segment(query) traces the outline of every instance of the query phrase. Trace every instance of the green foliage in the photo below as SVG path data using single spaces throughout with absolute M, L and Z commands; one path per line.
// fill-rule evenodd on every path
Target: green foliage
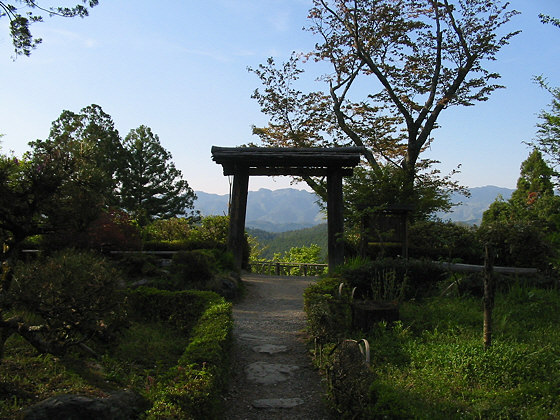
M 70 393 L 102 397 L 115 387 L 132 389 L 146 397 L 153 406 L 148 412 L 141 414 L 142 418 L 159 418 L 196 419 L 221 417 L 222 396 L 228 379 L 229 355 L 232 328 L 231 305 L 214 293 L 191 291 L 171 292 L 145 288 L 140 288 L 126 293 L 131 306 L 131 326 L 110 345 L 97 347 L 104 350 L 101 360 L 88 359 L 81 353 L 70 353 L 62 357 L 53 357 L 49 355 L 37 355 L 28 344 L 14 336 L 7 343 L 9 353 L 0 367 L 0 418 L 15 418 L 21 414 L 21 410 L 35 402 L 62 393 Z
M 473 264 L 477 264 L 481 263 L 482 253 L 483 246 L 479 243 L 476 229 L 466 226 L 459 225 L 455 223 L 430 220 L 419 220 L 409 226 L 409 256 L 413 258 L 426 258 L 434 260 L 439 260 L 459 262 Z
M 536 419 L 560 416 L 560 405 L 556 397 L 560 386 L 560 374 L 557 368 L 557 360 L 560 353 L 560 335 L 556 327 L 560 319 L 560 296 L 557 291 L 538 289 L 525 285 L 525 279 L 510 280 L 510 286 L 497 293 L 494 314 L 494 345 L 486 351 L 480 339 L 482 320 L 480 299 L 472 297 L 434 297 L 418 301 L 402 302 L 400 310 L 401 320 L 390 326 L 381 324 L 373 328 L 366 337 L 371 347 L 371 371 L 376 373 L 368 378 L 369 394 L 364 394 L 363 378 L 350 368 L 339 369 L 338 386 L 329 386 L 331 402 L 343 418 L 392 418 L 397 419 L 420 418 L 446 419 L 451 418 L 520 418 Z M 327 382 L 336 373 L 332 367 L 343 357 L 350 358 L 351 353 L 336 356 L 334 349 L 341 348 L 339 335 L 329 337 L 331 343 L 323 341 L 323 351 L 315 357 L 322 357 L 321 365 L 328 369 Z M 326 279 L 308 288 L 306 310 L 308 314 L 313 302 L 321 302 L 321 291 L 334 300 L 336 293 L 336 279 Z M 358 340 L 364 337 L 348 329 L 340 333 L 345 337 Z M 353 401 L 348 397 L 349 390 L 356 394 Z M 317 326 L 314 332 L 321 332 L 321 327 Z
M 124 150 L 127 164 L 118 172 L 120 202 L 123 208 L 133 215 L 142 226 L 155 219 L 175 217 L 179 215 L 185 215 L 189 210 L 194 216 L 193 205 L 196 196 L 186 181 L 182 179 L 182 174 L 171 161 L 172 155 L 161 146 L 158 136 L 152 133 L 150 128 L 142 125 L 136 129 L 130 131 L 124 141 Z
M 173 262 L 171 266 L 172 274 L 172 288 L 176 290 L 189 289 L 204 289 L 207 284 L 212 278 L 217 267 L 217 261 L 214 254 L 209 250 L 195 250 L 191 251 L 181 251 L 173 256 Z
M 153 277 L 158 275 L 162 272 L 159 266 L 159 259 L 154 255 L 143 253 L 126 253 L 111 257 L 116 263 L 127 281 L 128 282 L 140 279 L 144 277 Z
M 517 183 L 517 188 L 507 202 L 501 199 L 497 199 L 484 214 L 479 235 L 482 241 L 492 243 L 498 253 L 498 259 L 497 264 L 540 268 L 545 270 L 557 257 L 557 249 L 560 242 L 560 219 L 558 215 L 560 211 L 560 197 L 554 195 L 553 186 L 551 179 L 553 172 L 543 159 L 541 153 L 535 148 L 521 166 L 521 173 Z
M 283 254 L 275 254 L 273 257 L 273 261 L 284 263 L 318 264 L 324 262 L 320 259 L 321 249 L 317 244 L 312 244 L 308 247 L 292 247 L 282 255 Z M 289 275 L 303 275 L 303 267 L 295 267 L 290 269 Z
M 545 270 L 550 268 L 551 261 L 557 256 L 557 250 L 553 248 L 545 233 L 538 225 L 531 221 L 523 220 L 509 220 L 504 223 L 484 223 L 479 230 L 478 234 L 482 242 L 492 244 L 496 253 L 495 264 L 505 266 L 530 267 L 536 267 Z
M 187 240 L 193 227 L 192 224 L 192 220 L 180 217 L 173 217 L 175 218 L 163 219 L 158 219 L 143 227 L 143 236 L 146 241 L 182 241 Z
M 188 419 L 219 418 L 222 408 L 223 401 L 221 397 L 227 383 L 229 360 L 229 351 L 231 344 L 231 333 L 233 326 L 231 311 L 231 305 L 215 294 L 207 292 L 203 295 L 207 300 L 203 313 L 191 333 L 189 344 L 186 348 L 177 365 L 169 370 L 166 376 L 149 390 L 150 399 L 155 403 L 147 413 L 147 419 Z M 186 292 L 160 292 L 167 296 L 182 294 Z M 152 289 L 150 295 L 154 296 L 158 293 Z
M 63 181 L 50 206 L 43 206 L 42 211 L 56 229 L 52 232 L 51 247 L 63 247 L 70 243 L 77 247 L 87 247 L 87 230 L 91 222 L 99 217 L 103 209 L 115 204 L 116 173 L 125 162 L 119 132 L 115 129 L 113 119 L 97 105 L 89 105 L 78 112 L 63 111 L 58 119 L 53 122 L 47 140 L 39 140 L 30 143 L 32 159 L 39 165 L 45 166 L 57 174 Z
M 257 229 L 246 229 L 249 235 L 255 237 L 257 241 L 263 248 L 261 256 L 265 259 L 271 260 L 276 253 L 284 253 L 293 247 L 308 247 L 314 244 L 318 245 L 321 249 L 320 260 L 325 261 L 327 257 L 327 223 L 308 228 L 292 231 L 273 233 L 264 231 Z
M 9 297 L 14 309 L 32 314 L 35 320 L 35 325 L 26 329 L 39 332 L 43 336 L 52 352 L 62 352 L 68 347 L 88 340 L 93 337 L 109 340 L 126 324 L 125 300 L 123 294 L 118 291 L 119 284 L 122 280 L 119 273 L 106 260 L 91 253 L 65 251 L 57 253 L 50 257 L 19 265 L 16 269 Z M 39 347 L 40 352 L 46 350 Z
M 560 87 L 550 87 L 545 78 L 541 76 L 536 78 L 536 82 L 544 89 L 548 91 L 552 96 L 552 100 L 549 109 L 541 111 L 539 115 L 541 121 L 538 125 L 537 137 L 533 145 L 539 148 L 549 159 L 555 169 L 557 169 L 560 162 Z M 558 177 L 558 171 L 554 174 Z M 557 22 L 559 20 L 553 19 Z
M 10 21 L 10 34 L 16 55 L 22 55 L 29 56 L 32 50 L 42 42 L 42 38 L 33 38 L 29 28 L 32 23 L 43 21 L 43 14 L 50 16 L 73 17 L 83 17 L 88 16 L 89 11 L 88 7 L 91 8 L 98 5 L 98 0 L 82 0 L 83 5 L 79 3 L 72 7 L 63 6 L 51 7 L 41 6 L 36 0 L 16 0 L 10 3 L 0 1 L 0 18 L 4 17 L 8 17 Z M 17 6 L 15 2 L 19 3 L 23 6 Z M 21 7 L 26 11 L 22 13 Z
M 345 206 L 345 218 L 349 227 L 359 228 L 362 224 L 364 218 L 379 211 L 396 208 L 401 209 L 407 209 L 411 210 L 410 219 L 415 220 L 421 220 L 438 211 L 447 211 L 451 209 L 450 195 L 454 192 L 459 192 L 467 196 L 467 191 L 455 182 L 451 181 L 450 176 L 441 177 L 438 171 L 431 168 L 433 162 L 423 161 L 418 164 L 418 172 L 415 179 L 413 194 L 405 188 L 406 182 L 405 174 L 397 167 L 388 164 L 380 167 L 375 170 L 359 167 L 355 169 L 352 177 L 345 178 L 344 188 Z
M 354 1 L 351 7 L 344 1 L 322 1 L 316 0 L 309 13 L 310 24 L 307 29 L 319 38 L 314 50 L 303 56 L 331 66 L 332 71 L 320 79 L 326 81 L 326 92 L 305 92 L 298 91 L 297 82 L 302 73 L 295 54 L 287 62 L 277 66 L 272 59 L 252 71 L 260 78 L 264 88 L 254 92 L 253 96 L 270 119 L 268 126 L 253 128 L 263 144 L 276 147 L 345 146 L 350 144 L 367 148 L 364 155 L 371 170 L 381 172 L 385 163 L 397 166 L 403 174 L 403 194 L 412 193 L 421 153 L 428 148 L 441 111 L 455 105 L 469 106 L 479 101 L 485 101 L 493 91 L 502 87 L 496 81 L 500 75 L 485 68 L 488 61 L 495 60 L 497 54 L 517 32 L 503 32 L 502 28 L 517 12 L 509 9 L 509 3 L 481 0 L 454 2 L 371 0 Z M 312 189 L 324 198 L 325 186 L 323 180 L 303 177 Z
M 324 344 L 342 339 L 351 327 L 351 314 L 348 294 L 343 297 L 338 295 L 340 280 L 339 278 L 322 278 L 305 289 L 304 294 L 304 308 L 307 315 L 307 328 L 310 336 L 320 344 Z
M 391 297 L 390 301 L 402 297 L 410 298 L 414 297 L 425 296 L 436 290 L 446 272 L 436 264 L 426 260 L 415 260 L 393 259 L 387 258 L 374 260 L 361 259 L 352 261 L 347 265 L 343 265 L 337 268 L 337 277 L 351 289 L 356 287 L 356 297 L 370 299 L 382 296 Z

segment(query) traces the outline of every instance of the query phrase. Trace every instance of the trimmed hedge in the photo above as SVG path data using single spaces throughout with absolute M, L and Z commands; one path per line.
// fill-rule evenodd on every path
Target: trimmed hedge
M 148 398 L 153 402 L 153 406 L 147 413 L 147 419 L 219 419 L 222 411 L 222 395 L 225 389 L 229 375 L 229 357 L 232 335 L 233 322 L 230 303 L 226 302 L 224 298 L 212 292 L 187 290 L 174 292 L 143 287 L 130 292 L 129 297 L 133 315 L 152 320 L 163 321 L 190 333 L 189 343 L 177 364 L 158 380 L 148 392 Z

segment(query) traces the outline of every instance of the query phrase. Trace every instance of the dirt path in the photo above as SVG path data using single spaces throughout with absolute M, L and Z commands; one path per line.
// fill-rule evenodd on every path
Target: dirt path
M 303 290 L 313 279 L 302 277 L 277 277 L 258 275 L 247 275 L 242 278 L 248 291 L 242 302 L 235 305 L 233 311 L 235 324 L 232 378 L 229 392 L 226 398 L 225 420 L 276 419 L 296 419 L 317 420 L 330 418 L 324 404 L 319 374 L 313 368 L 304 341 L 305 316 L 303 310 Z

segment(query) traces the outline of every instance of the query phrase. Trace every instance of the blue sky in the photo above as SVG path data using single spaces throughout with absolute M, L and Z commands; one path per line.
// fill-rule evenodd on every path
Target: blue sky
M 86 19 L 48 18 L 32 27 L 33 34 L 44 39 L 30 57 L 19 57 L 14 61 L 5 17 L 0 22 L 0 127 L 2 152 L 13 150 L 18 156 L 28 150 L 27 142 L 47 137 L 51 124 L 64 109 L 75 111 L 93 103 L 100 105 L 112 117 L 122 137 L 141 124 L 149 126 L 172 154 L 176 165 L 192 188 L 212 193 L 227 194 L 229 185 L 220 168 L 211 159 L 210 146 L 237 146 L 258 139 L 251 134 L 251 125 L 265 125 L 267 120 L 250 96 L 259 83 L 255 75 L 246 71 L 273 56 L 279 61 L 287 59 L 292 51 L 309 51 L 314 45 L 313 35 L 303 30 L 311 0 L 171 0 L 163 2 L 140 0 L 102 0 Z M 510 22 L 508 29 L 523 29 L 489 66 L 503 75 L 501 81 L 507 88 L 494 93 L 488 101 L 468 108 L 456 107 L 445 110 L 439 121 L 441 126 L 434 134 L 435 141 L 425 156 L 443 162 L 438 166 L 445 174 L 461 164 L 461 173 L 455 178 L 468 187 L 491 185 L 514 188 L 519 172 L 519 167 L 530 151 L 523 142 L 533 139 L 539 111 L 550 103 L 550 95 L 533 83 L 532 76 L 544 74 L 554 86 L 560 85 L 560 29 L 539 23 L 539 12 L 560 17 L 560 0 L 511 0 L 512 7 L 523 13 Z M 251 191 L 262 187 L 276 189 L 290 186 L 290 178 L 254 178 L 250 182 Z

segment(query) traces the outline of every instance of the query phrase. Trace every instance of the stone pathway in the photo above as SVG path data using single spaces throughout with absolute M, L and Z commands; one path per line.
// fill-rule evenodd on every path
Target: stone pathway
M 258 275 L 247 275 L 242 278 L 248 291 L 242 302 L 235 305 L 233 311 L 235 326 L 234 330 L 233 369 L 230 389 L 226 399 L 225 420 L 276 419 L 299 419 L 314 420 L 331 419 L 323 401 L 323 393 L 318 372 L 313 368 L 304 340 L 305 316 L 303 310 L 303 291 L 313 279 L 302 277 L 278 277 Z

